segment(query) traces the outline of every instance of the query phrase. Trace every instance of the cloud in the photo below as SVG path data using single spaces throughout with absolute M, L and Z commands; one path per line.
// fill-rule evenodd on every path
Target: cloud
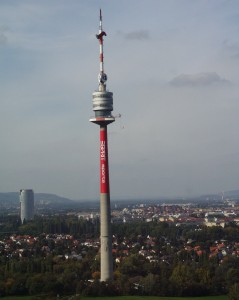
M 134 31 L 124 34 L 125 39 L 130 40 L 148 40 L 149 38 L 149 32 L 146 30 L 137 30 L 139 31 Z
M 226 39 L 227 40 L 224 40 L 222 44 L 224 48 L 228 51 L 231 57 L 234 58 L 238 59 L 239 57 L 239 44 L 236 42 L 234 42 L 230 40 Z
M 5 33 L 6 29 L 6 27 L 2 26 L 0 28 L 0 45 L 5 45 L 6 44 L 8 39 L 7 38 L 7 37 Z
M 172 79 L 169 83 L 174 86 L 205 86 L 222 84 L 229 83 L 229 81 L 221 77 L 215 72 L 203 72 L 205 73 L 189 74 L 182 74 Z

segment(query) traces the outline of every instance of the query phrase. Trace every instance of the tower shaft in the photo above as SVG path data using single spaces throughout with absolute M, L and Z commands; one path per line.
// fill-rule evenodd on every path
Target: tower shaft
M 101 223 L 100 227 L 101 253 L 101 281 L 111 280 L 113 277 L 112 249 L 111 217 L 110 200 L 109 178 L 108 155 L 108 150 L 107 129 L 107 125 L 101 125 L 100 128 L 100 209 Z

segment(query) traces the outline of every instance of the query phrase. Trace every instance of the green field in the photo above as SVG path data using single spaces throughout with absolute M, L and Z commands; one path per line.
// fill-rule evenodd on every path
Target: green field
M 102 299 L 111 300 L 186 300 L 184 299 L 191 300 L 228 300 L 228 296 L 218 296 L 198 297 L 163 297 L 143 296 L 120 296 L 118 297 L 81 297 L 82 300 L 104 300 Z M 14 296 L 15 297 L 4 297 L 3 300 L 17 300 L 46 299 L 43 295 L 41 299 L 41 297 L 27 296 L 18 297 Z M 53 298 L 56 299 L 62 299 L 67 300 L 67 298 Z M 74 298 L 71 299 L 74 300 Z
M 105 299 L 110 300 L 186 300 L 184 299 L 189 300 L 228 300 L 228 297 L 226 296 L 217 296 L 199 297 L 166 297 L 148 296 L 121 296 L 119 297 L 82 297 L 82 299 L 87 300 L 97 300 L 95 299 L 101 300 Z

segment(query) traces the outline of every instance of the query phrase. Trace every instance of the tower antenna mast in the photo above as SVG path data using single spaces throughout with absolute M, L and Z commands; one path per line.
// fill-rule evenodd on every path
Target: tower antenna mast
M 103 37 L 107 35 L 105 31 L 103 31 L 102 22 L 102 17 L 101 8 L 100 11 L 99 28 L 99 34 L 96 34 L 96 38 L 99 40 L 100 50 L 100 72 L 98 76 L 99 85 L 99 89 L 101 89 L 105 90 L 106 86 L 107 76 L 104 72 L 104 54 L 103 41 Z

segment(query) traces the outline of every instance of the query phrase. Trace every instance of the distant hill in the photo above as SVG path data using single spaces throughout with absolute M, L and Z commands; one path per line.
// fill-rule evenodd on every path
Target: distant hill
M 59 196 L 54 194 L 42 193 L 35 193 L 34 195 L 35 205 L 48 205 L 52 206 L 59 205 L 71 205 L 75 203 L 73 200 Z M 11 192 L 7 193 L 0 193 L 0 205 L 4 207 L 18 207 L 19 205 L 19 193 L 17 192 Z
M 235 198 L 239 197 L 239 190 L 231 190 L 233 191 L 228 191 L 224 192 L 224 199 L 226 197 L 231 198 L 229 197 L 234 197 L 232 198 L 237 197 Z
M 8 193 L 0 193 L 0 202 L 1 206 L 14 206 L 18 205 L 19 201 L 19 193 L 14 192 L 10 192 Z
M 36 202 L 49 203 L 53 204 L 54 203 L 60 204 L 69 203 L 75 203 L 75 201 L 68 198 L 62 197 L 54 194 L 40 193 L 35 193 L 34 196 L 34 198 Z
M 228 199 L 235 200 L 239 200 L 239 190 L 233 190 L 231 191 L 220 192 L 217 194 L 213 194 L 205 195 L 201 196 L 201 198 L 212 200 L 221 200 L 222 198 L 222 194 L 225 201 L 225 199 Z
M 34 193 L 35 207 L 42 209 L 46 209 L 50 208 L 57 209 L 61 208 L 66 209 L 72 208 L 89 209 L 99 209 L 99 200 L 89 201 L 77 201 L 73 200 L 53 194 L 45 193 Z M 9 192 L 7 193 L 0 193 L 0 209 L 7 208 L 12 208 L 14 209 L 19 208 L 20 204 L 19 199 L 19 192 Z M 217 194 L 212 194 L 204 195 L 191 199 L 194 201 L 220 201 L 222 198 L 222 193 L 220 192 Z M 150 202 L 148 201 L 159 202 L 172 201 L 175 203 L 186 201 L 188 201 L 188 198 L 167 198 L 165 197 L 153 200 L 145 197 L 143 202 Z M 224 192 L 224 199 L 239 200 L 239 190 L 228 191 Z M 125 203 L 138 203 L 143 201 L 138 199 L 133 200 L 129 198 L 128 200 L 122 200 L 122 204 L 120 200 L 112 201 L 112 205 L 115 202 L 119 205 L 120 203 L 125 206 Z

